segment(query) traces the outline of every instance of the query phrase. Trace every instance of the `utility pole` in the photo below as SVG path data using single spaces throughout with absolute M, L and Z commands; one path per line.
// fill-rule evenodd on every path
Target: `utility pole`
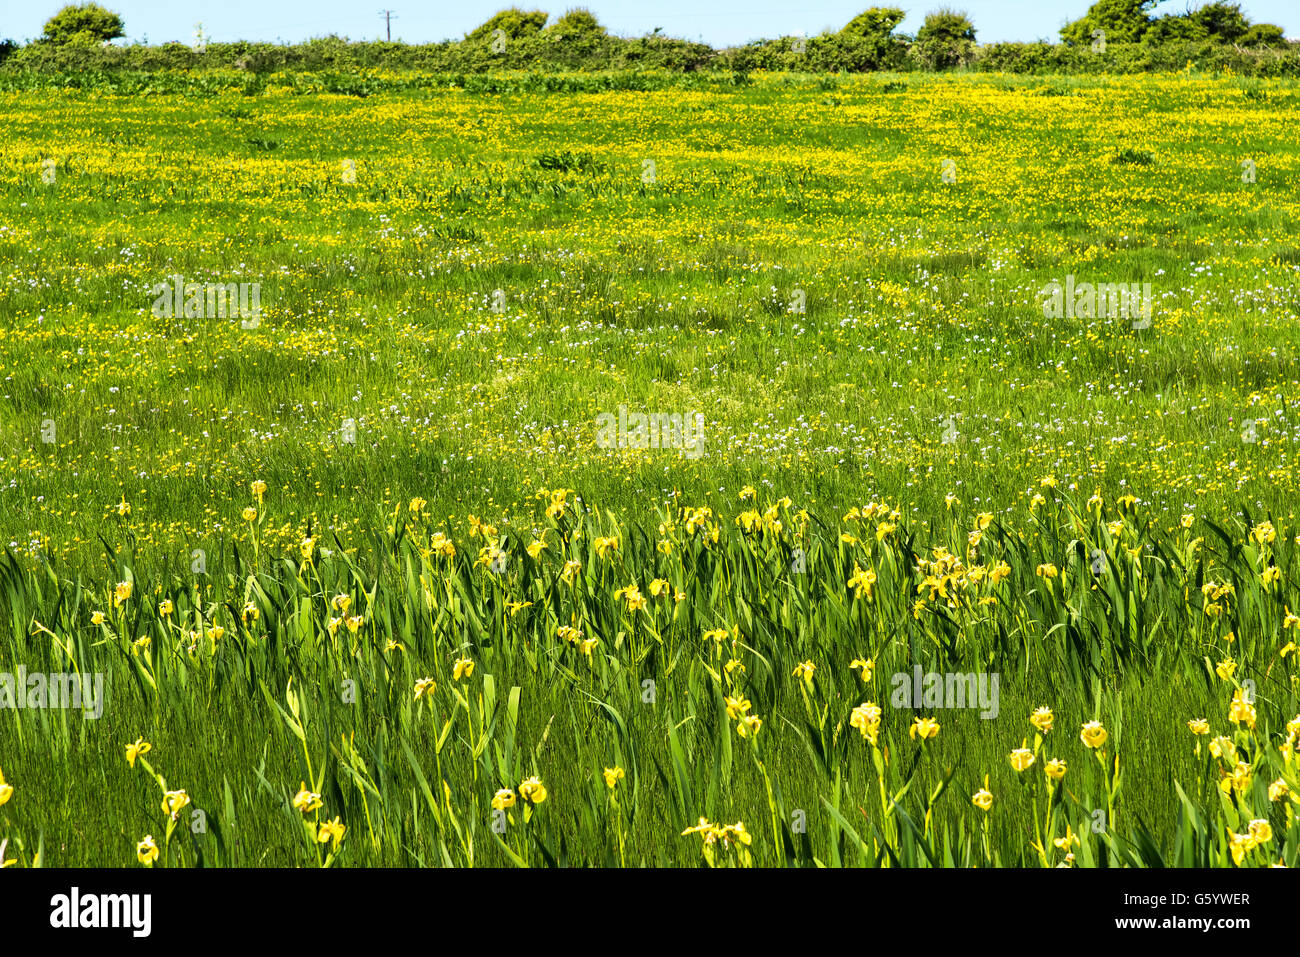
M 392 11 L 386 9 L 379 12 L 386 22 L 387 42 L 391 42 L 391 19 L 396 17 L 395 16 Z

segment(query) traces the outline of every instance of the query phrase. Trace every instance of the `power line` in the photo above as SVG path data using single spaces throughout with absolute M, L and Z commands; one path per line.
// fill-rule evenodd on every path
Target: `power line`
M 387 41 L 391 43 L 391 19 L 395 16 L 391 10 L 384 10 L 380 11 L 380 15 L 386 20 Z

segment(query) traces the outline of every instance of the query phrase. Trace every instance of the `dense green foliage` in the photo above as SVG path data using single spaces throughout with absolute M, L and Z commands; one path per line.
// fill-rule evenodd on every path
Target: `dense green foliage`
M 125 36 L 124 24 L 120 16 L 96 4 L 66 5 L 47 21 L 44 28 L 43 40 L 53 44 L 68 44 L 89 45 L 101 43 Z

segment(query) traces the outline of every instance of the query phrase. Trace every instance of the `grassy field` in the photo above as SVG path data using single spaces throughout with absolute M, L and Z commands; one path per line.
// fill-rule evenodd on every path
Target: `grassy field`
M 235 76 L 202 95 L 74 89 L 0 94 L 0 545 L 0 672 L 103 675 L 103 715 L 7 705 L 0 675 L 0 837 L 16 865 L 125 865 L 182 865 L 1152 865 L 1262 866 L 1298 862 L 1300 532 L 1295 514 L 1300 278 L 1299 84 L 1185 75 L 1104 79 L 967 76 L 760 77 L 755 83 L 640 92 L 473 94 L 382 85 L 364 97 L 314 93 L 283 77 L 245 95 Z M 260 315 L 158 309 L 158 284 L 258 283 Z M 1146 315 L 1044 306 L 1051 283 L 1150 287 Z M 986 708 L 911 696 L 916 670 L 995 691 Z M 638 412 L 703 424 L 637 448 Z

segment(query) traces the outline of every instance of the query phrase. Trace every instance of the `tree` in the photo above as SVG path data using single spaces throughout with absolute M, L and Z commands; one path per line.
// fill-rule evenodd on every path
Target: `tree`
M 1189 14 L 1190 19 L 1201 26 L 1209 38 L 1223 42 L 1233 43 L 1249 32 L 1249 23 L 1237 3 L 1213 2 L 1208 3 Z
M 69 5 L 62 8 L 45 23 L 43 40 L 54 44 L 81 43 L 101 43 L 125 36 L 124 25 L 120 16 L 94 3 Z
M 846 24 L 839 32 L 838 36 L 845 38 L 881 39 L 889 36 L 907 15 L 902 9 L 890 7 L 872 7 L 859 14 Z
M 937 69 L 960 65 L 968 61 L 973 52 L 976 33 L 975 28 L 965 13 L 945 8 L 928 14 L 922 27 L 918 30 L 913 50 L 928 68 Z
M 547 12 L 538 10 L 527 11 L 513 7 L 494 14 L 491 18 L 466 36 L 466 40 L 490 42 L 495 38 L 497 29 L 501 29 L 506 37 L 512 40 L 540 34 L 550 16 Z
M 1171 42 L 1202 41 L 1207 40 L 1207 34 L 1203 25 L 1193 20 L 1188 16 L 1170 15 L 1154 19 L 1144 33 L 1141 42 L 1146 45 L 1155 46 Z
M 1157 0 L 1097 0 L 1082 18 L 1066 25 L 1059 31 L 1062 41 L 1071 45 L 1089 45 L 1092 41 L 1093 30 L 1102 30 L 1109 43 L 1133 43 L 1141 40 L 1153 21 L 1147 12 L 1156 4 Z
M 1271 24 L 1259 24 L 1252 26 L 1237 4 L 1217 0 L 1183 14 L 1169 15 L 1152 20 L 1142 39 L 1143 44 L 1153 45 L 1181 41 L 1204 41 L 1239 44 L 1243 46 L 1273 46 L 1286 44 L 1281 28 Z
M 891 7 L 872 7 L 855 17 L 839 31 L 835 38 L 844 60 L 844 65 L 851 70 L 873 70 L 894 65 L 902 56 L 911 39 L 893 32 L 906 16 L 902 9 Z

